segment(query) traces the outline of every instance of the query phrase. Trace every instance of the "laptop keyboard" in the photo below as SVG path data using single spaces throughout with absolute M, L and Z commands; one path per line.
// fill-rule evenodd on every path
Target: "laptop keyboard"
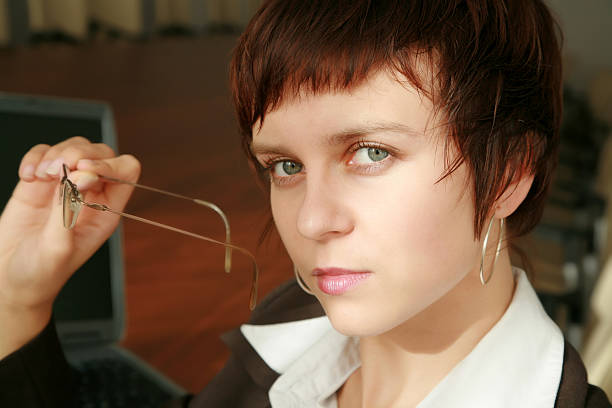
M 142 373 L 138 371 L 132 366 L 121 360 L 108 358 L 100 358 L 84 362 L 77 367 L 73 367 L 78 383 L 80 408 L 158 408 L 171 399 L 171 395 L 161 388 Z

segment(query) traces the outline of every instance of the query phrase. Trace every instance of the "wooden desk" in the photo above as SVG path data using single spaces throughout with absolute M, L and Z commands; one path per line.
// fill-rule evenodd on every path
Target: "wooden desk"
M 47 44 L 30 48 L 0 51 L 0 91 L 93 99 L 108 101 L 114 110 L 120 153 L 131 153 L 140 159 L 143 166 L 142 183 L 190 196 L 214 201 L 228 214 L 234 242 L 255 252 L 260 232 L 265 224 L 267 204 L 266 197 L 257 187 L 240 147 L 240 141 L 228 90 L 227 67 L 236 36 L 158 39 L 150 42 L 117 41 L 79 45 Z M 238 254 L 234 257 L 234 272 L 228 276 L 223 271 L 223 249 L 205 242 L 128 220 L 124 222 L 128 321 L 124 345 L 193 393 L 199 391 L 224 364 L 229 353 L 218 336 L 247 319 L 251 269 L 248 259 Z M 224 235 L 222 223 L 211 210 L 139 190 L 128 204 L 128 212 L 222 239 Z M 281 282 L 292 277 L 291 263 L 277 238 L 273 238 L 256 253 L 261 271 L 260 282 L 260 299 Z

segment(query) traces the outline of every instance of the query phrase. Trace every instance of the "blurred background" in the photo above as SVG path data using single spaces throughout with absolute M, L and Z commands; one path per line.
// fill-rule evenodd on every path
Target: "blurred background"
M 260 247 L 257 240 L 267 221 L 267 199 L 258 188 L 242 153 L 228 89 L 227 66 L 236 40 L 261 1 L 255 0 L 0 0 L 0 92 L 106 101 L 112 106 L 118 139 L 118 153 L 133 153 L 143 164 L 141 183 L 217 203 L 229 216 L 234 242 L 255 252 L 261 270 L 260 298 L 280 283 L 292 277 L 292 265 L 275 234 Z M 558 170 L 541 224 L 534 232 L 516 243 L 527 257 L 514 256 L 514 264 L 532 269 L 532 280 L 546 309 L 583 356 L 591 382 L 600 385 L 612 396 L 612 228 L 608 228 L 608 204 L 612 191 L 612 151 L 608 144 L 612 120 L 612 1 L 550 0 L 549 4 L 558 17 L 565 35 L 564 53 L 565 87 L 562 144 Z M 244 322 L 249 317 L 248 300 L 250 280 L 248 260 L 237 257 L 235 272 L 229 277 L 222 273 L 222 250 L 202 242 L 127 220 L 124 224 L 127 328 L 122 344 L 189 391 L 198 392 L 223 365 L 229 353 L 218 336 Z M 215 237 L 223 237 L 222 226 L 198 207 L 137 191 L 127 208 L 128 212 Z M 20 136 L 3 132 L 1 140 Z M 15 152 L 17 160 L 25 152 Z

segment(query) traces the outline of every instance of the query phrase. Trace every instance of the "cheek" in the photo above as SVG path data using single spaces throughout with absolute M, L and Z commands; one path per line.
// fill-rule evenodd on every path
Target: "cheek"
M 405 177 L 397 180 L 385 189 L 389 193 L 378 195 L 370 204 L 370 209 L 361 220 L 363 237 L 373 237 L 369 250 L 373 252 L 374 264 L 387 275 L 377 283 L 382 293 L 396 293 L 408 309 L 403 310 L 418 312 L 443 295 L 453 287 L 475 267 L 479 252 L 478 242 L 474 240 L 473 227 L 474 211 L 469 190 L 465 192 L 464 173 L 459 168 L 456 174 L 438 183 L 436 178 L 413 178 Z M 440 174 L 430 170 L 429 174 Z
M 274 188 L 271 188 L 270 197 L 270 202 L 272 215 L 277 229 L 282 239 L 283 235 L 283 232 L 287 223 L 287 219 L 289 216 L 290 208 L 286 205 L 280 205 L 280 199 L 279 194 L 275 193 Z
M 461 167 L 452 175 L 437 183 L 438 175 L 442 172 L 425 163 L 418 163 L 401 169 L 383 182 L 379 187 L 376 194 L 369 194 L 368 202 L 364 202 L 365 193 L 361 200 L 363 209 L 358 223 L 366 230 L 364 235 L 374 237 L 376 242 L 385 243 L 400 259 L 402 253 L 410 254 L 411 263 L 417 262 L 424 265 L 454 260 L 465 255 L 465 248 L 473 248 L 473 220 L 474 212 L 470 194 L 465 185 L 465 172 Z
M 293 248 L 299 240 L 297 229 L 297 219 L 300 203 L 296 194 L 287 194 L 283 191 L 277 191 L 272 187 L 270 195 L 271 210 L 275 225 L 283 243 L 290 256 L 294 256 Z

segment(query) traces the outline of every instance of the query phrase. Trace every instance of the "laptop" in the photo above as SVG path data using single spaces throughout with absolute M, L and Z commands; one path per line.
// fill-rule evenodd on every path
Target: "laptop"
M 112 236 L 70 279 L 60 293 L 54 305 L 54 315 L 59 337 L 66 356 L 73 368 L 79 383 L 79 398 L 83 407 L 158 407 L 168 400 L 184 395 L 186 391 L 133 354 L 119 345 L 124 333 L 126 317 L 124 287 L 123 251 L 120 225 Z M 0 209 L 4 208 L 18 180 L 17 170 L 22 157 L 34 145 L 44 143 L 52 145 L 73 136 L 83 136 L 95 143 L 102 142 L 116 150 L 116 138 L 110 105 L 99 102 L 48 97 L 0 93 L 0 126 L 2 130 L 0 154 Z

